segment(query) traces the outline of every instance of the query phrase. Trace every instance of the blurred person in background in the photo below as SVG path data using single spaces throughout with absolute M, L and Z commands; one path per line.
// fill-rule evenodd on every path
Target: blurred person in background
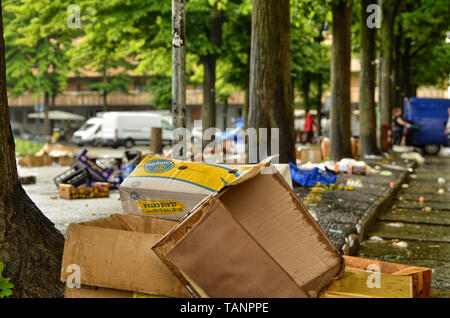
M 306 117 L 304 125 L 304 130 L 307 134 L 307 143 L 309 144 L 313 143 L 314 137 L 314 126 L 317 131 L 318 127 L 318 126 L 314 119 L 312 114 L 308 111 L 308 112 L 306 115 Z

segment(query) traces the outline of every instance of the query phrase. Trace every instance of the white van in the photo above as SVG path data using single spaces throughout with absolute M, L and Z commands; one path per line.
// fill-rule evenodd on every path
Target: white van
M 79 146 L 95 144 L 96 141 L 101 129 L 103 121 L 103 118 L 99 117 L 89 118 L 73 135 L 72 138 L 73 142 Z
M 171 144 L 172 132 L 173 128 L 169 118 L 157 113 L 132 111 L 129 112 L 107 112 L 103 113 L 103 122 L 99 138 L 99 143 L 104 146 L 111 146 L 113 147 L 124 146 L 128 149 L 134 145 L 149 145 L 151 134 L 151 128 L 154 127 L 162 128 L 162 144 Z

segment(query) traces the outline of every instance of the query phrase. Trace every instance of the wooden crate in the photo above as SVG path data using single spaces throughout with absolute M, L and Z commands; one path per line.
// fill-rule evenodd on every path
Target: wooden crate
M 109 197 L 109 190 L 110 184 L 103 182 L 94 183 L 92 187 L 75 187 L 69 184 L 58 184 L 59 197 L 67 199 L 83 199 L 94 198 Z
M 427 298 L 430 296 L 431 278 L 432 270 L 428 268 L 411 266 L 369 259 L 348 256 L 344 256 L 346 267 L 344 275 L 341 279 L 334 281 L 321 296 L 324 298 L 357 298 L 361 297 L 376 298 Z M 369 288 L 367 281 L 373 279 L 374 272 L 367 270 L 370 265 L 375 265 L 379 267 L 380 271 L 380 284 L 379 288 Z

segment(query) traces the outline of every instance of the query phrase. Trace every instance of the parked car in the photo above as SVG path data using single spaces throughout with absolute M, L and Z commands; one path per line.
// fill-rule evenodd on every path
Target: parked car
M 437 154 L 439 151 L 441 146 L 447 146 L 447 136 L 445 133 L 445 129 L 448 119 L 448 109 L 450 106 L 450 99 L 422 98 L 410 98 L 409 100 L 405 99 L 404 103 L 403 120 L 409 123 L 411 127 L 407 129 L 407 133 L 406 144 L 412 146 L 421 147 L 428 154 Z
M 90 145 L 95 145 L 99 136 L 103 121 L 103 117 L 95 117 L 89 119 L 76 131 L 74 133 L 72 137 L 72 141 L 79 146 Z
M 151 128 L 155 127 L 162 128 L 162 144 L 171 144 L 173 128 L 169 118 L 158 113 L 146 112 L 136 112 L 107 112 L 103 113 L 103 123 L 99 132 L 98 140 L 100 145 L 107 146 L 111 146 L 115 148 L 119 146 L 125 146 L 126 148 L 130 148 L 135 145 L 150 145 Z

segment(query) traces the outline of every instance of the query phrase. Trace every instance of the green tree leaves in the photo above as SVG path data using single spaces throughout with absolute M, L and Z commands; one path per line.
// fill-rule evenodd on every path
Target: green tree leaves
M 0 262 L 0 298 L 8 297 L 12 295 L 12 288 L 14 288 L 14 286 L 13 284 L 9 282 L 9 278 L 4 278 L 2 275 L 2 271 L 3 273 L 4 266 L 2 262 Z

